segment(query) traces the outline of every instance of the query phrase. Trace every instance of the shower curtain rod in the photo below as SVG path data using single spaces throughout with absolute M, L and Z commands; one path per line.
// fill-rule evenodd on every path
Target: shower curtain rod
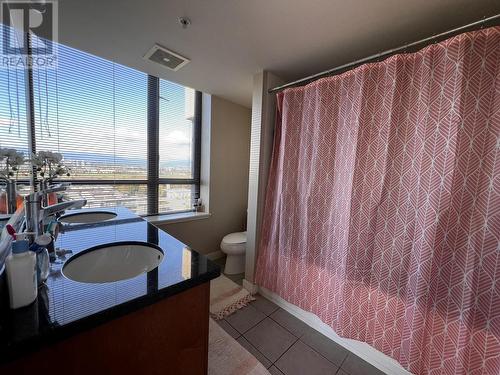
M 461 32 L 467 29 L 471 28 L 498 20 L 500 18 L 500 14 L 498 14 L 469 24 L 450 30 L 395 48 L 384 51 L 352 62 L 341 65 L 337 67 L 296 80 L 280 86 L 278 86 L 268 90 L 269 93 L 275 93 L 291 87 L 302 86 L 323 77 L 335 75 L 348 70 L 359 65 L 391 55 L 425 43 L 436 41 L 443 38 L 448 37 Z

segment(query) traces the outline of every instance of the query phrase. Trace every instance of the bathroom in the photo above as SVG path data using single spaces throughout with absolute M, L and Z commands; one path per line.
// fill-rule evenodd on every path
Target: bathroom
M 210 374 L 217 375 L 500 374 L 500 14 L 500 2 L 491 0 L 392 1 L 201 1 L 24 1 L 2 0 L 0 26 L 0 323 L 0 373 Z

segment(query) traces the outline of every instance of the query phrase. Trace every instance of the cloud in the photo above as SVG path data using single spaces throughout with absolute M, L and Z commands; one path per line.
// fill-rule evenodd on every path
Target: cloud
M 160 143 L 160 160 L 164 161 L 171 160 L 190 160 L 191 154 L 191 144 L 190 133 L 188 134 L 180 130 L 175 130 L 170 132 L 165 136 L 161 138 Z
M 164 139 L 165 142 L 171 144 L 179 145 L 179 146 L 183 145 L 187 145 L 187 146 L 191 145 L 191 140 L 184 132 L 177 130 L 170 132 Z
M 133 127 L 117 127 L 115 132 L 116 136 L 116 140 L 120 142 L 129 142 L 139 144 L 146 144 L 147 140 L 147 132 L 145 131 L 138 130 Z

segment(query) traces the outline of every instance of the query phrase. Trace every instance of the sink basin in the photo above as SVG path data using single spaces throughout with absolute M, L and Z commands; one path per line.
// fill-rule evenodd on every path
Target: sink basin
M 72 213 L 64 215 L 59 218 L 59 222 L 67 224 L 85 224 L 101 222 L 113 219 L 118 215 L 114 212 L 106 211 L 90 211 L 88 212 L 84 212 Z
M 159 266 L 163 259 L 164 255 L 163 251 L 158 246 L 144 242 L 131 242 L 119 242 L 97 246 L 83 251 L 70 258 L 63 266 L 62 272 L 65 277 L 74 281 L 86 283 L 100 283 L 113 282 L 128 279 L 150 271 Z

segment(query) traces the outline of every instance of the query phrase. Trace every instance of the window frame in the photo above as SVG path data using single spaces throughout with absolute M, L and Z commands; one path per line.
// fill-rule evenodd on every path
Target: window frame
M 194 211 L 194 209 L 159 212 L 159 185 L 192 185 L 192 203 L 200 197 L 201 150 L 202 98 L 202 92 L 195 91 L 194 115 L 193 122 L 192 141 L 193 147 L 191 169 L 193 178 L 159 178 L 159 171 L 160 91 L 160 78 L 148 74 L 147 105 L 147 179 L 117 179 L 109 180 L 87 179 L 73 179 L 55 180 L 55 182 L 64 182 L 76 185 L 147 185 L 147 213 L 139 216 L 147 216 L 169 214 Z M 26 88 L 27 118 L 29 149 L 33 154 L 37 152 L 35 131 L 36 125 L 35 103 L 33 81 L 33 69 L 29 67 L 25 69 L 26 79 Z M 32 173 L 29 183 L 36 192 L 38 188 L 36 173 Z M 25 33 L 27 55 L 32 56 L 31 47 L 31 41 L 29 35 Z M 28 183 L 28 181 L 17 181 L 21 183 Z

